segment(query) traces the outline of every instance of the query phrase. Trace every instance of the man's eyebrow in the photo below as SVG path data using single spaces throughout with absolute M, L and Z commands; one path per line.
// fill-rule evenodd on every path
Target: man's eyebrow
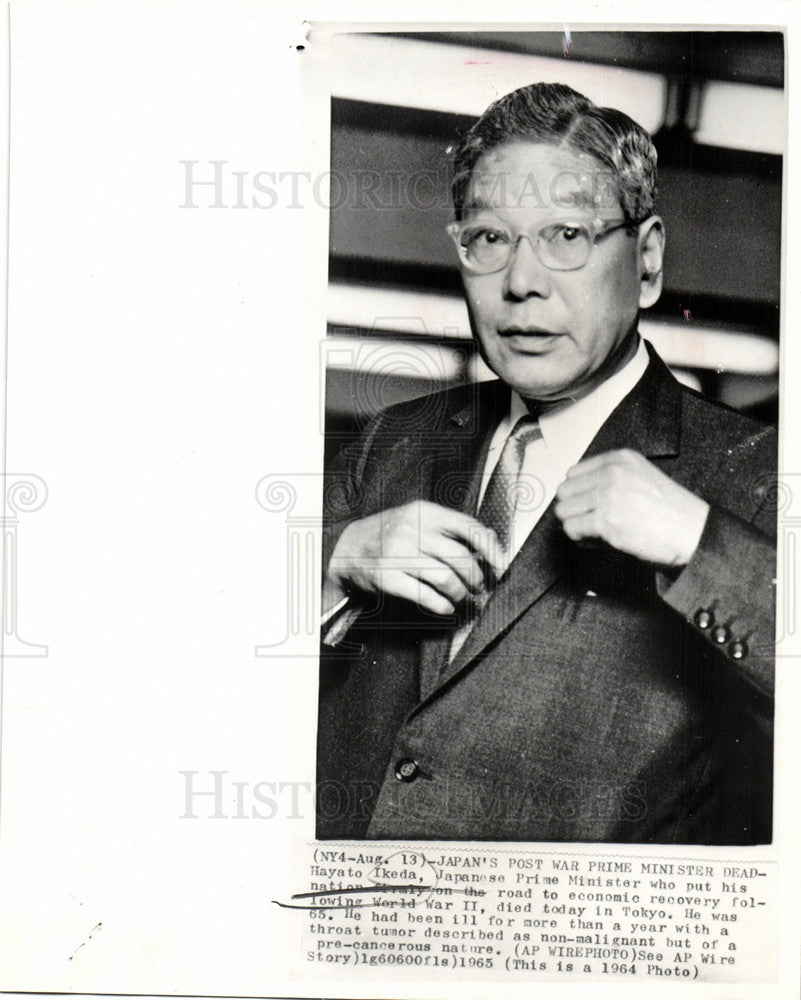
M 540 201 L 537 207 L 544 209 L 548 207 L 564 210 L 581 210 L 596 211 L 603 201 L 597 192 L 593 193 L 593 188 L 582 187 L 561 193 L 557 190 L 553 192 L 552 202 L 550 206 Z M 504 207 L 511 208 L 525 206 L 529 196 L 525 193 L 520 196 L 518 203 L 510 202 L 504 206 L 503 199 L 487 198 L 478 193 L 474 192 L 462 203 L 462 212 L 466 214 L 483 211 L 494 212 L 503 211 Z M 536 203 L 538 199 L 536 193 L 531 193 L 530 200 Z
M 597 210 L 600 200 L 598 193 L 595 189 L 583 185 L 576 188 L 569 188 L 562 190 L 555 188 L 552 193 L 554 205 L 562 209 L 584 209 L 592 211 Z
M 462 209 L 465 212 L 474 212 L 484 210 L 491 211 L 496 210 L 498 206 L 492 204 L 487 200 L 477 196 L 473 195 L 463 202 Z
M 583 188 L 568 195 L 572 207 L 594 209 L 596 206 L 596 200 L 589 190 Z

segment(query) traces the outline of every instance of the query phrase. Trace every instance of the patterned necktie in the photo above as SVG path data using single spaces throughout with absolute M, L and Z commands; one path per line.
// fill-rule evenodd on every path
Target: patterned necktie
M 521 495 L 520 477 L 525 451 L 528 444 L 542 437 L 537 417 L 528 413 L 520 418 L 507 438 L 499 459 L 492 473 L 478 512 L 478 520 L 494 530 L 503 548 L 508 552 L 512 536 L 515 510 Z
M 477 515 L 478 520 L 494 530 L 508 558 L 514 523 L 514 516 L 521 490 L 520 476 L 526 447 L 529 443 L 542 437 L 537 416 L 527 414 L 520 418 L 507 438 L 498 461 L 491 475 Z M 489 591 L 473 597 L 473 611 L 454 632 L 446 659 L 440 670 L 446 669 L 448 663 L 452 662 L 474 625 L 478 614 L 484 607 L 489 599 Z

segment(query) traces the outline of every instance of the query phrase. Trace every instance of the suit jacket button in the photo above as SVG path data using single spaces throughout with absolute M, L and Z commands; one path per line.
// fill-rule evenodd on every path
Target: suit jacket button
M 726 643 L 730 637 L 730 631 L 726 626 L 722 625 L 713 629 L 712 633 L 712 637 L 715 643 L 722 645 Z
M 397 761 L 395 768 L 395 775 L 398 780 L 404 782 L 411 782 L 418 776 L 420 768 L 418 764 L 415 760 L 408 758 L 403 758 Z
M 733 659 L 738 660 L 744 658 L 748 653 L 748 647 L 743 641 L 735 640 L 729 645 L 729 654 Z
M 695 622 L 698 627 L 702 629 L 710 628 L 714 623 L 714 617 L 712 611 L 705 609 L 699 609 L 695 615 Z

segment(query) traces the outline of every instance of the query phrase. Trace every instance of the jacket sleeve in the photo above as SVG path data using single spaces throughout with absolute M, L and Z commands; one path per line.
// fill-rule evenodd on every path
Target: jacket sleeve
M 698 547 L 692 559 L 673 582 L 661 580 L 661 597 L 732 664 L 747 682 L 768 697 L 773 697 L 775 641 L 776 558 L 774 542 L 749 524 L 719 507 L 712 506 Z
M 345 528 L 363 515 L 363 492 L 364 478 L 372 446 L 382 421 L 380 414 L 371 421 L 362 437 L 344 447 L 325 471 L 322 538 L 322 575 L 325 576 L 338 540 Z M 363 610 L 359 602 L 349 595 L 346 601 L 323 617 L 321 624 L 321 640 L 324 645 L 334 647 L 341 644 L 353 624 L 358 620 Z
M 776 552 L 775 457 L 775 435 L 771 428 L 744 441 L 738 447 L 728 449 L 710 488 L 704 491 L 710 510 L 699 544 L 689 563 L 672 580 L 658 573 L 657 588 L 663 600 L 685 618 L 688 623 L 749 686 L 768 698 L 773 698 L 775 661 Z
M 368 425 L 363 435 L 356 441 L 345 445 L 325 471 L 323 493 L 322 562 L 322 571 L 325 575 L 337 542 L 346 526 L 364 515 L 363 486 L 371 450 L 382 422 L 383 414 L 379 414 Z

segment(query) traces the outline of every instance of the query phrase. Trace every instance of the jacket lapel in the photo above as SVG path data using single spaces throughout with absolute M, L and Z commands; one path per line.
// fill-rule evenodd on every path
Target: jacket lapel
M 434 502 L 474 515 L 480 490 L 481 474 L 492 435 L 497 425 L 508 411 L 510 403 L 510 391 L 502 382 L 494 381 L 471 385 L 467 403 L 458 406 L 448 415 L 441 428 L 437 452 L 432 463 L 428 497 Z M 441 672 L 447 660 L 453 634 L 453 626 L 425 630 L 420 645 L 420 696 L 421 700 L 438 685 Z
M 502 634 L 535 602 L 557 582 L 564 572 L 566 548 L 571 544 L 562 530 L 552 502 L 499 582 L 457 655 L 438 675 L 438 683 L 427 688 L 430 697 L 486 652 L 489 646 Z M 633 448 L 652 460 L 678 455 L 680 443 L 681 387 L 647 341 L 650 358 L 648 368 L 638 383 L 604 423 L 586 451 L 584 458 L 624 447 Z M 446 662 L 441 653 L 440 666 Z

